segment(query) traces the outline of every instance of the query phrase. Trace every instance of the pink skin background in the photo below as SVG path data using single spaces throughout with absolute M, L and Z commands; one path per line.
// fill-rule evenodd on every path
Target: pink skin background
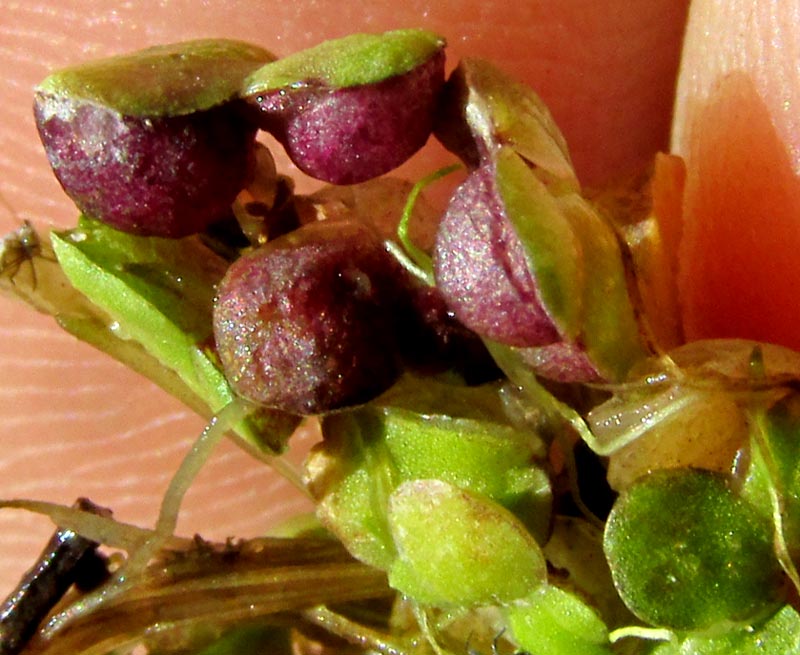
M 76 212 L 50 173 L 31 118 L 31 89 L 53 69 L 89 59 L 182 39 L 218 36 L 250 40 L 282 55 L 346 33 L 418 26 L 436 30 L 448 39 L 449 67 L 464 55 L 491 58 L 510 73 L 532 85 L 545 98 L 568 139 L 579 175 L 586 185 L 600 185 L 639 168 L 667 146 L 688 3 L 681 0 L 548 0 L 429 0 L 347 2 L 326 0 L 301 0 L 296 2 L 171 0 L 131 2 L 35 0 L 23 3 L 0 0 L 0 69 L 0 191 L 12 209 L 0 208 L 0 229 L 4 234 L 25 218 L 38 225 L 66 227 L 75 223 Z M 203 426 L 204 422 L 145 380 L 58 330 L 51 320 L 0 297 L 0 498 L 26 497 L 70 503 L 81 494 L 113 509 L 120 520 L 151 526 L 169 478 Z M 797 77 L 772 84 L 772 63 L 758 47 L 788 24 L 797 30 L 798 2 L 704 1 L 694 2 L 680 89 L 675 147 L 686 154 L 699 98 L 705 98 L 732 61 L 752 74 L 757 89 L 766 97 L 786 142 L 797 136 L 792 122 L 780 108 L 787 92 L 797 92 Z M 186 500 L 178 532 L 216 539 L 262 534 L 288 516 L 310 509 L 309 502 L 262 464 L 226 443 L 217 450 Z M 0 594 L 5 594 L 35 557 L 53 526 L 45 519 L 15 510 L 0 510 Z M 434 143 L 398 172 L 413 179 L 449 160 Z M 764 32 L 754 35 L 746 27 L 766 15 Z M 291 458 L 298 462 L 309 439 L 300 438 Z M 798 150 L 789 148 L 796 166 Z M 293 173 L 283 159 L 282 170 Z

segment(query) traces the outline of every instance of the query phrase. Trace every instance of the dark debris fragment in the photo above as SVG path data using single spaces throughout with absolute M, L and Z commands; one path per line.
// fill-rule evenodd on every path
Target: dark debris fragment
M 106 579 L 108 574 L 105 558 L 97 550 L 97 543 L 78 534 L 71 530 L 58 528 L 31 569 L 24 575 L 16 589 L 9 595 L 0 607 L 0 655 L 18 655 L 34 635 L 42 621 L 73 584 L 82 592 L 93 590 Z M 82 510 L 109 517 L 110 510 L 98 506 L 87 499 L 79 498 L 74 506 Z

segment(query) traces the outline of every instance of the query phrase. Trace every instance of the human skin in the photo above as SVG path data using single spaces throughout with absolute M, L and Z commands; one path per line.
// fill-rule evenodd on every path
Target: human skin
M 346 33 L 416 26 L 436 30 L 447 38 L 450 67 L 464 55 L 487 57 L 536 89 L 549 104 L 570 145 L 582 183 L 597 187 L 640 169 L 659 150 L 667 149 L 675 83 L 686 16 L 686 3 L 674 0 L 534 1 L 524 2 L 464 0 L 348 3 L 327 1 L 273 2 L 269 0 L 136 2 L 122 7 L 117 3 L 82 0 L 64 6 L 54 1 L 22 4 L 0 1 L 5 23 L 0 34 L 0 63 L 5 74 L 0 86 L 0 190 L 10 208 L 0 210 L 0 230 L 7 232 L 25 218 L 38 225 L 70 226 L 77 214 L 51 175 L 33 126 L 30 108 L 32 87 L 54 69 L 88 59 L 170 41 L 205 36 L 241 37 L 282 55 Z M 6 299 L 0 301 L 0 498 L 27 497 L 67 503 L 82 495 L 113 509 L 120 520 L 152 526 L 161 495 L 185 451 L 202 428 L 204 422 L 149 383 L 62 332 L 50 320 Z M 309 509 L 307 501 L 262 464 L 228 444 L 221 445 L 187 499 L 178 532 L 216 539 L 261 534 L 285 517 Z M 691 156 L 692 137 L 703 114 L 702 96 L 714 87 L 722 69 L 714 56 L 741 27 L 739 13 L 728 11 L 729 3 L 700 0 L 693 5 L 684 78 L 681 82 L 680 125 L 673 143 L 678 152 Z M 10 589 L 53 529 L 46 519 L 4 509 L 0 513 L 0 595 Z M 786 88 L 769 84 L 774 66 L 768 57 L 757 61 L 759 96 L 776 125 L 780 143 L 797 135 L 780 101 Z M 449 160 L 434 144 L 399 171 L 411 179 Z M 742 1 L 733 4 L 750 17 L 774 10 L 779 1 L 754 4 Z M 795 0 L 774 30 L 798 29 Z M 746 39 L 733 45 L 734 54 L 756 48 L 759 42 Z M 719 25 L 718 37 L 702 42 L 704 24 Z M 689 184 L 701 187 L 689 160 Z M 299 439 L 294 461 L 298 461 L 308 440 Z M 795 147 L 792 173 L 799 171 Z
M 684 72 L 680 79 L 673 138 L 673 149 L 687 158 L 688 170 L 684 212 L 685 218 L 679 253 L 682 266 L 678 276 L 686 338 L 741 337 L 778 343 L 800 350 L 800 331 L 797 326 L 798 290 L 800 283 L 800 220 L 800 81 L 798 77 L 800 2 L 736 0 L 729 2 L 696 2 L 686 42 Z

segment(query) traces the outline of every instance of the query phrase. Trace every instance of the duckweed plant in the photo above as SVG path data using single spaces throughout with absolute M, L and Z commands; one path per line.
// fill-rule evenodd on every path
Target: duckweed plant
M 1 651 L 56 654 L 151 653 L 378 653 L 383 655 L 760 653 L 774 655 L 800 652 L 797 558 L 800 554 L 800 354 L 772 345 L 735 340 L 684 343 L 663 338 L 664 317 L 656 315 L 664 246 L 645 186 L 624 191 L 625 203 L 582 191 L 559 128 L 535 93 L 483 60 L 463 60 L 445 81 L 444 40 L 427 31 L 407 30 L 334 40 L 282 59 L 250 44 L 227 41 L 182 42 L 54 72 L 35 92 L 35 114 L 44 147 L 59 181 L 81 211 L 76 228 L 38 235 L 28 223 L 3 239 L 1 288 L 55 318 L 62 327 L 153 380 L 211 422 L 172 480 L 155 527 L 123 525 L 107 513 L 10 498 L 3 505 L 47 514 L 58 525 L 110 552 L 107 580 L 92 591 L 73 589 L 43 608 L 48 615 L 25 644 L 20 626 L 38 601 L 25 588 L 6 602 L 0 621 Z M 174 534 L 181 498 L 215 443 L 227 436 L 310 492 L 317 514 L 289 536 L 211 543 Z M 445 145 L 466 175 L 442 215 L 430 208 L 423 189 L 438 173 L 416 185 L 387 175 L 433 136 Z M 270 131 L 300 168 L 329 184 L 308 197 L 298 193 L 258 139 L 259 130 Z M 299 472 L 280 459 L 300 422 L 318 424 L 321 437 Z

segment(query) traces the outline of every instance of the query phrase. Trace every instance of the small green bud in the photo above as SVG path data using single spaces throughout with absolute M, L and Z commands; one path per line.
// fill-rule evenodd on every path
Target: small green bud
M 438 480 L 416 480 L 401 484 L 390 498 L 388 518 L 398 555 L 389 572 L 390 585 L 421 604 L 437 606 L 473 606 L 483 604 L 508 602 L 526 595 L 546 581 L 546 563 L 540 548 L 524 527 L 510 512 L 485 498 Z
M 346 413 L 333 413 L 323 418 L 323 441 L 306 461 L 306 477 L 311 491 L 318 502 L 317 511 L 321 521 L 340 538 L 354 556 L 376 567 L 388 569 L 396 557 L 396 549 L 387 521 L 389 497 L 402 482 L 422 479 L 436 479 L 482 497 L 511 511 L 535 539 L 545 542 L 550 529 L 552 491 L 547 472 L 535 462 L 543 460 L 546 454 L 545 445 L 535 433 L 517 429 L 500 421 L 497 388 L 493 386 L 464 388 L 418 381 L 414 384 L 402 384 L 369 405 Z
M 525 650 L 538 655 L 610 655 L 609 639 L 607 627 L 596 613 L 577 596 L 552 585 L 545 585 L 535 591 L 523 600 L 513 605 L 508 611 L 510 627 L 516 641 Z

